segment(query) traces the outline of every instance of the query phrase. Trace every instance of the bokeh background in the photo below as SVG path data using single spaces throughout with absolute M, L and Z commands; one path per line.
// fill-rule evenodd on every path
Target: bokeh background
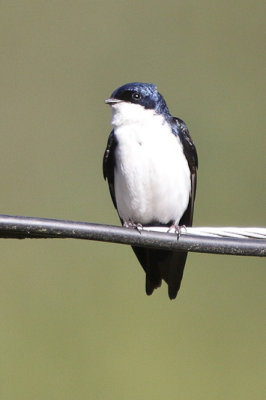
M 1 213 L 119 224 L 102 173 L 102 158 L 110 128 L 110 110 L 103 102 L 115 88 L 129 81 L 154 82 L 165 97 L 172 113 L 186 121 L 199 152 L 199 180 L 194 223 L 199 226 L 266 226 L 265 209 L 266 188 L 265 183 L 266 116 L 265 109 L 265 2 L 252 0 L 150 1 L 73 1 L 13 0 L 0 2 L 1 145 L 0 149 Z M 265 335 L 266 331 L 265 302 L 265 259 L 193 254 L 189 255 L 181 290 L 176 301 L 169 302 L 165 285 L 150 297 L 145 296 L 144 274 L 131 249 L 125 246 L 69 240 L 1 240 L 0 272 L 0 395 L 2 400 L 25 399 L 86 399 L 199 399 L 256 400 L 265 398 Z

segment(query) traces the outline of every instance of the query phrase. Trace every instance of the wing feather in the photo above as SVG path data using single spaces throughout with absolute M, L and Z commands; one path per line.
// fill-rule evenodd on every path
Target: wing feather
M 117 209 L 116 200 L 114 186 L 114 180 L 115 158 L 115 150 L 117 145 L 117 141 L 113 129 L 109 136 L 106 149 L 104 154 L 103 161 L 103 171 L 104 179 L 107 179 L 112 200 L 115 207 Z

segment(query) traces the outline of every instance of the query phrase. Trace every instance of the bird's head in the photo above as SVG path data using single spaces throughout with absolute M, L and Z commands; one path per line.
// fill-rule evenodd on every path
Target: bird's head
M 128 83 L 120 87 L 113 92 L 110 98 L 104 102 L 112 106 L 113 119 L 112 123 L 115 125 L 126 122 L 128 123 L 142 120 L 152 114 L 158 115 L 170 116 L 169 111 L 163 96 L 157 91 L 157 87 L 153 84 L 136 82 L 132 83 Z

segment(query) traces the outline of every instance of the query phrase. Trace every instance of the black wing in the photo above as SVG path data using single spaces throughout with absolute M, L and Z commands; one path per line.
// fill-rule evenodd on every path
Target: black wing
M 183 146 L 184 153 L 186 157 L 190 169 L 191 177 L 191 191 L 190 198 L 188 206 L 179 223 L 179 225 L 192 226 L 195 199 L 196 193 L 197 180 L 198 158 L 196 148 L 193 142 L 188 129 L 186 125 L 182 120 L 178 118 L 174 118 L 177 128 L 177 134 L 179 137 Z
M 114 184 L 114 179 L 115 157 L 115 150 L 117 145 L 117 141 L 113 131 L 112 131 L 109 136 L 106 149 L 104 154 L 103 161 L 103 171 L 104 179 L 107 179 L 112 200 L 115 207 L 116 208 L 117 208 L 115 195 Z

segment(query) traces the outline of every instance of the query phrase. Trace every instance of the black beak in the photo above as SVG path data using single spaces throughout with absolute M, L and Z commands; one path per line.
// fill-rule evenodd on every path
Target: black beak
M 113 98 L 108 98 L 110 99 L 105 100 L 105 103 L 111 105 L 113 105 L 121 102 L 121 100 Z

